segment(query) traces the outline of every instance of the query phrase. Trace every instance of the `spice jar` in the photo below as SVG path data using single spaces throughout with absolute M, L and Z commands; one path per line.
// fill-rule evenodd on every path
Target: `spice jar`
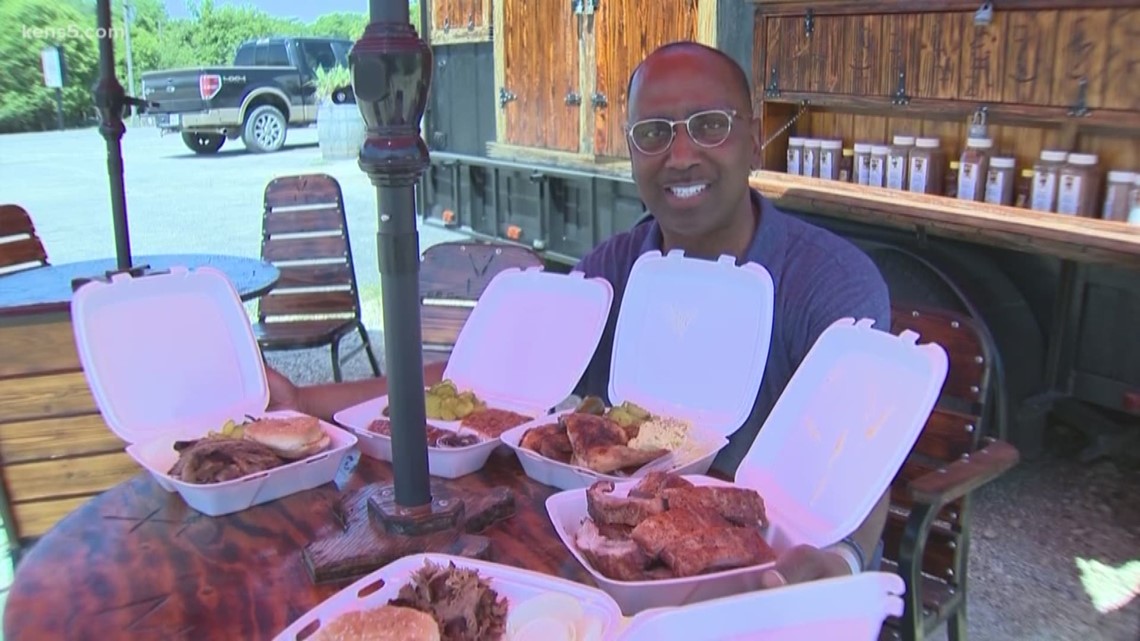
M 1058 176 L 1061 168 L 1064 164 L 1067 156 L 1066 152 L 1054 150 L 1043 150 L 1034 168 L 1034 180 L 1031 201 L 1031 208 L 1038 211 L 1049 212 L 1055 211 L 1056 205 Z
M 787 152 L 787 174 L 800 175 L 802 172 L 802 155 L 804 143 L 804 139 L 800 137 L 790 137 Z
M 1101 214 L 1102 219 L 1116 221 L 1127 221 L 1131 206 L 1131 193 L 1138 175 L 1132 172 L 1120 171 L 1112 171 L 1108 173 L 1106 195 Z
M 868 185 L 870 176 L 870 165 L 872 146 L 870 143 L 856 143 L 854 146 L 854 174 L 856 183 L 862 185 Z
M 960 162 L 956 160 L 950 162 L 944 181 L 945 189 L 945 196 L 952 198 L 956 198 L 958 193 L 958 179 L 960 168 Z
M 1135 181 L 1130 194 L 1130 209 L 1128 219 L 1128 223 L 1132 225 L 1140 225 L 1140 175 L 1138 175 Z
M 992 157 L 989 164 L 983 200 L 987 203 L 1010 206 L 1013 202 L 1015 182 L 1015 159 L 1011 157 Z
M 819 158 L 821 147 L 821 141 L 814 139 L 804 139 L 802 176 L 819 177 Z
M 1059 173 L 1057 204 L 1056 213 L 1068 215 L 1091 216 L 1096 210 L 1096 202 L 1099 190 L 1099 173 L 1096 167 L 1099 158 L 1093 154 L 1071 153 Z
M 894 136 L 892 145 L 888 154 L 886 184 L 888 188 L 903 190 L 907 185 L 907 173 L 910 151 L 915 145 L 915 138 L 910 136 Z
M 821 147 L 819 157 L 819 177 L 828 180 L 838 180 L 840 170 L 842 151 L 842 140 L 825 140 L 821 142 Z
M 1020 174 L 1015 190 L 1014 207 L 1027 208 L 1030 206 L 1034 179 L 1034 169 L 1023 169 Z
M 985 183 L 989 165 L 989 155 L 992 148 L 992 139 L 986 138 L 969 138 L 960 160 L 960 167 L 958 175 L 957 198 L 965 200 L 980 201 L 984 195 Z
M 945 165 L 945 156 L 940 147 L 940 140 L 936 138 L 917 138 L 915 148 L 910 151 L 910 160 L 908 170 L 908 182 L 907 189 L 913 192 L 933 194 L 938 194 L 942 193 L 944 174 L 942 169 Z
M 842 182 L 849 183 L 853 181 L 852 179 L 854 168 L 854 157 L 855 153 L 853 149 L 849 148 L 842 150 L 838 180 Z
M 873 145 L 871 151 L 870 168 L 868 182 L 869 186 L 881 187 L 885 186 L 886 170 L 887 159 L 889 154 L 890 148 L 884 145 Z

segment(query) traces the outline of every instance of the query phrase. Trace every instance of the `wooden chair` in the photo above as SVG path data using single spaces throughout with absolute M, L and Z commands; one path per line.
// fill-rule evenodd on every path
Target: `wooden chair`
M 543 260 L 534 252 L 522 246 L 497 243 L 459 241 L 434 245 L 424 252 L 420 270 L 421 316 L 422 338 L 425 352 L 445 354 L 450 351 L 476 302 L 492 279 L 505 269 L 514 268 L 524 269 L 544 266 Z
M 948 374 L 937 405 L 918 440 L 891 487 L 891 510 L 884 532 L 883 570 L 898 572 L 906 582 L 905 611 L 901 617 L 888 619 L 881 638 L 919 641 L 946 623 L 950 640 L 966 639 L 970 497 L 971 492 L 1002 475 L 1016 464 L 1020 455 L 1010 443 L 989 437 L 986 423 L 992 418 L 991 401 L 997 394 L 992 384 L 996 351 L 987 332 L 970 318 L 952 311 L 897 305 L 892 308 L 892 333 L 910 329 L 920 335 L 920 342 L 936 342 L 945 348 L 949 357 Z
M 23 207 L 13 204 L 0 205 L 0 275 L 48 265 L 48 257 L 29 214 Z
M 380 369 L 363 322 L 342 192 L 338 181 L 325 173 L 276 178 L 267 185 L 264 196 L 262 258 L 280 268 L 281 277 L 272 291 L 261 298 L 254 330 L 263 352 L 330 346 L 334 381 L 342 381 L 340 339 L 354 331 L 358 332 L 374 374 L 380 376 Z

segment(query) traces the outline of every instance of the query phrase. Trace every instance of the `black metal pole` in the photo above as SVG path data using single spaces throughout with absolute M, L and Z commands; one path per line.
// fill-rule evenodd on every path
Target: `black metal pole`
M 426 440 L 426 419 L 419 305 L 419 273 L 420 251 L 416 221 L 415 186 L 429 163 L 428 151 L 419 131 L 431 78 L 432 52 L 409 22 L 408 0 L 370 0 L 370 23 L 350 54 L 354 92 L 369 133 L 359 155 L 359 165 L 377 188 L 378 208 L 378 258 L 382 289 L 385 348 L 387 367 L 396 504 L 405 508 L 427 507 L 432 502 Z
M 124 171 L 121 148 L 121 139 L 125 132 L 122 117 L 126 101 L 126 95 L 116 76 L 113 48 L 110 0 L 97 0 L 96 9 L 99 38 L 100 78 L 94 90 L 95 103 L 101 114 L 100 132 L 106 141 L 112 212 L 118 269 L 127 271 L 131 266 L 131 255 L 125 198 Z

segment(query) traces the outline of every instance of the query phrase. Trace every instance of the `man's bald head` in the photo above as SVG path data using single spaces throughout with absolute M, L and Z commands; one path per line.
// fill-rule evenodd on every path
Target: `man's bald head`
M 720 65 L 735 79 L 731 86 L 727 88 L 734 100 L 739 100 L 740 104 L 751 107 L 751 86 L 746 72 L 736 61 L 721 50 L 693 41 L 678 41 L 663 45 L 648 55 L 634 70 L 630 77 L 627 87 L 627 104 L 632 105 L 634 92 L 645 66 L 658 58 L 682 54 L 704 57 L 711 65 Z

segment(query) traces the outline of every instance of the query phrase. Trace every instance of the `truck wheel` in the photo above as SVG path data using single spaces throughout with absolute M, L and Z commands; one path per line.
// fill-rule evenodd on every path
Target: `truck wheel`
M 258 153 L 276 152 L 282 148 L 285 142 L 287 122 L 283 114 L 276 107 L 269 105 L 263 105 L 254 109 L 247 117 L 243 126 L 242 138 L 245 145 L 251 152 Z
M 218 134 L 212 134 L 189 132 L 182 132 L 181 136 L 183 141 L 186 146 L 197 154 L 213 154 L 219 151 L 225 142 L 225 136 Z

